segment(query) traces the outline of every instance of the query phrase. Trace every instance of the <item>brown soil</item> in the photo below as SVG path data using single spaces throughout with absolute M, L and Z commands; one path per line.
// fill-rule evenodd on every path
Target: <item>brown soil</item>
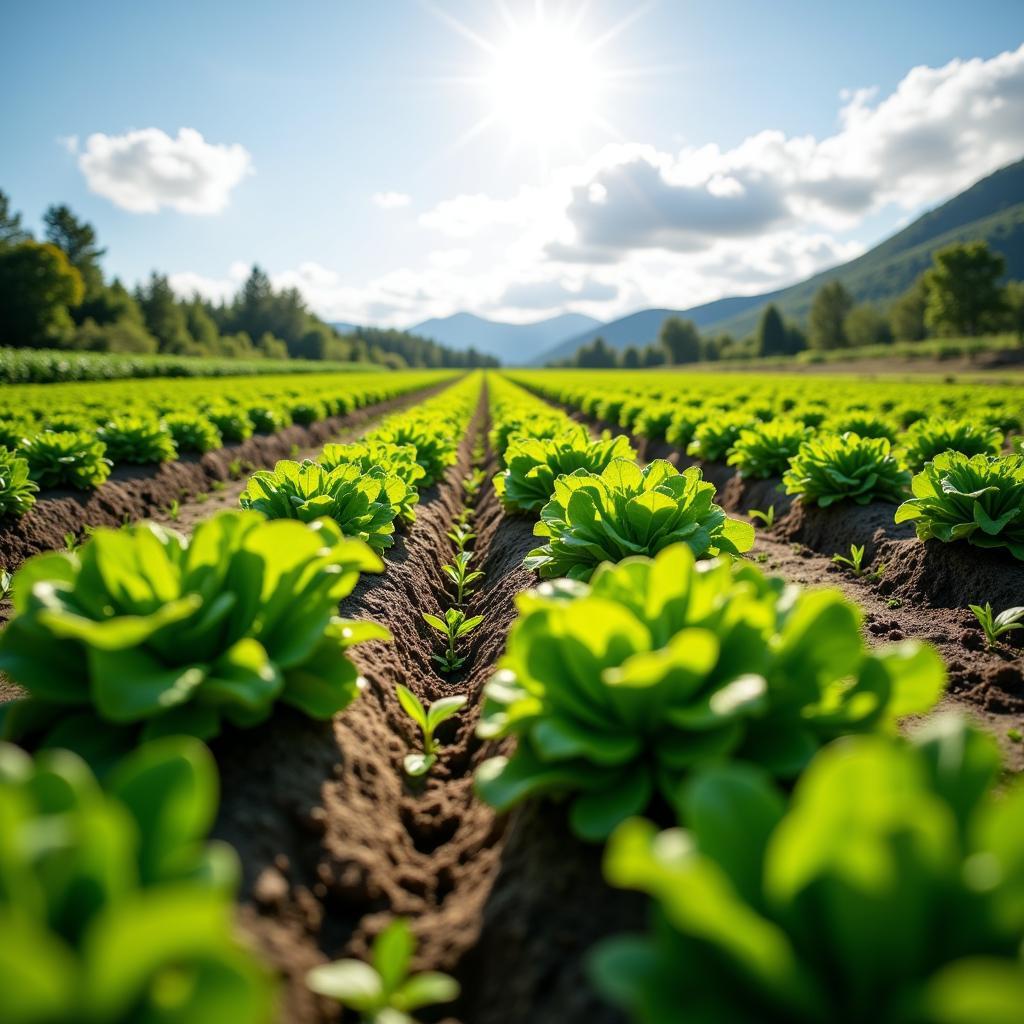
M 483 403 L 455 466 L 440 485 L 423 495 L 416 522 L 388 553 L 385 575 L 365 578 L 342 606 L 342 614 L 384 621 L 394 633 L 394 642 L 360 645 L 353 654 L 369 684 L 361 699 L 331 723 L 315 724 L 296 715 L 280 715 L 262 729 L 226 737 L 214 746 L 222 771 L 223 798 L 217 833 L 237 848 L 244 866 L 243 922 L 284 980 L 284 1021 L 338 1020 L 338 1009 L 309 994 L 301 979 L 314 964 L 345 955 L 366 956 L 371 939 L 394 914 L 409 917 L 419 942 L 415 967 L 453 972 L 463 983 L 463 997 L 449 1012 L 466 1024 L 521 1024 L 617 1020 L 590 992 L 583 979 L 583 958 L 595 939 L 637 921 L 642 901 L 623 894 L 609 895 L 600 878 L 598 851 L 571 838 L 558 807 L 531 808 L 503 820 L 473 796 L 472 771 L 494 749 L 474 737 L 482 690 L 504 648 L 517 592 L 535 582 L 520 564 L 533 542 L 531 521 L 505 516 L 491 488 L 484 488 L 475 522 L 477 562 L 488 575 L 467 611 L 486 618 L 471 638 L 466 665 L 451 678 L 438 674 L 431 656 L 439 647 L 420 615 L 448 607 L 440 568 L 453 551 L 445 534 L 458 509 L 473 436 L 484 427 Z M 469 697 L 466 709 L 442 728 L 443 754 L 424 782 L 410 782 L 402 772 L 402 757 L 415 747 L 415 729 L 398 704 L 393 687 L 401 681 L 426 701 L 462 692 Z
M 219 505 L 234 506 L 245 481 L 233 479 L 232 469 L 240 466 L 243 479 L 252 469 L 272 466 L 276 461 L 318 451 L 323 444 L 342 433 L 365 426 L 369 420 L 401 406 L 420 401 L 449 383 L 401 396 L 305 427 L 296 425 L 272 435 L 260 435 L 200 456 L 193 455 L 158 466 L 116 468 L 107 482 L 93 492 L 54 490 L 43 491 L 33 509 L 21 519 L 0 523 L 0 565 L 12 572 L 28 558 L 39 552 L 64 548 L 66 534 L 82 540 L 87 526 L 115 526 L 149 517 L 168 522 L 166 511 L 171 504 L 212 492 L 221 499 L 190 512 L 192 522 L 207 516 Z

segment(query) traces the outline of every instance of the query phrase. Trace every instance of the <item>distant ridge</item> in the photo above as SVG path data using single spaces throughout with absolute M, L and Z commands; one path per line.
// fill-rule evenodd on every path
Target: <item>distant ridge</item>
M 524 365 L 532 361 L 537 355 L 567 338 L 599 326 L 601 322 L 579 313 L 569 313 L 526 324 L 511 324 L 490 320 L 465 311 L 444 318 L 427 320 L 408 329 L 411 333 L 432 339 L 451 348 L 465 350 L 471 346 L 480 352 L 498 357 L 504 365 Z
M 620 351 L 631 344 L 643 346 L 656 340 L 662 322 L 671 314 L 691 319 L 706 333 L 727 332 L 740 338 L 754 332 L 765 305 L 774 302 L 788 319 L 805 322 L 814 293 L 826 281 L 839 279 L 858 301 L 885 302 L 905 291 L 931 263 L 934 250 L 957 241 L 983 240 L 1006 258 L 1009 278 L 1024 279 L 1024 160 L 1019 160 L 982 179 L 854 260 L 821 272 L 797 284 L 755 296 L 725 298 L 684 310 L 643 310 L 567 339 L 538 354 L 535 365 L 570 357 L 580 346 L 590 343 L 599 335 Z

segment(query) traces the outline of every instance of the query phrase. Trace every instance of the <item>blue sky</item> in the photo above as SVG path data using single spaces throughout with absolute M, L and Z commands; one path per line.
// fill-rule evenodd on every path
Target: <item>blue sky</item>
M 154 268 L 171 273 L 178 288 L 225 294 L 253 260 L 304 291 L 318 311 L 332 317 L 404 324 L 463 308 L 507 319 L 533 319 L 570 308 L 606 317 L 651 304 L 682 306 L 732 292 L 763 290 L 854 254 L 918 212 L 1024 151 L 1024 10 L 1019 0 L 834 4 L 594 0 L 584 6 L 548 1 L 541 29 L 535 0 L 507 4 L 462 0 L 292 3 L 43 3 L 6 6 L 0 21 L 7 41 L 0 82 L 8 101 L 0 112 L 0 185 L 33 226 L 50 202 L 67 202 L 101 232 L 108 271 L 134 282 Z M 510 111 L 552 69 L 529 63 L 545 45 L 585 61 L 573 82 L 551 79 L 550 103 Z M 921 82 L 907 76 L 918 65 L 932 70 Z

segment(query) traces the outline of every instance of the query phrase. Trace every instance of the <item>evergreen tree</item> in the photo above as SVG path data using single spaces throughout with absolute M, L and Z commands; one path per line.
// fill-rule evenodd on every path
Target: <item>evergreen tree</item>
M 49 206 L 44 215 L 47 240 L 64 251 L 72 265 L 78 270 L 83 282 L 86 300 L 96 297 L 103 289 L 103 278 L 100 261 L 106 250 L 98 247 L 96 232 L 91 225 L 78 219 L 66 204 Z
M 853 298 L 841 282 L 834 280 L 826 283 L 815 294 L 812 301 L 809 317 L 809 346 L 814 349 L 823 350 L 847 347 L 848 342 L 845 333 L 845 319 L 853 305 Z
M 21 227 L 21 214 L 11 209 L 9 197 L 0 189 L 0 250 L 30 240 L 32 235 Z
M 698 329 L 692 321 L 673 316 L 667 318 L 662 324 L 659 332 L 658 343 L 668 354 L 668 362 L 677 365 L 698 362 L 701 357 L 701 343 Z
M 790 350 L 790 337 L 782 317 L 777 307 L 773 304 L 769 304 L 765 309 L 761 317 L 756 336 L 756 351 L 759 356 L 775 356 L 788 354 Z

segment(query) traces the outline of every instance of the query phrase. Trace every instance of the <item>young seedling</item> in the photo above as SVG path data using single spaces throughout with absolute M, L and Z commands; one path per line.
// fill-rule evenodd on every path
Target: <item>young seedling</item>
M 0 600 L 5 599 L 10 593 L 12 585 L 12 574 L 5 568 L 0 566 Z
M 481 488 L 486 478 L 486 474 L 482 469 L 478 468 L 464 478 L 463 483 L 463 488 L 467 501 L 474 502 L 478 496 Z
M 447 536 L 455 545 L 459 553 L 463 552 L 469 543 L 476 538 L 476 534 L 465 526 L 457 523 L 448 533 Z
M 977 619 L 985 635 L 988 649 L 994 648 L 1000 636 L 1011 631 L 1024 628 L 1020 620 L 1024 619 L 1024 607 L 1018 606 L 1009 608 L 994 616 L 990 603 L 986 602 L 984 606 L 972 604 L 968 606 Z
M 396 687 L 399 701 L 402 707 L 421 729 L 423 740 L 423 752 L 407 754 L 403 763 L 406 774 L 416 777 L 426 774 L 437 760 L 439 745 L 434 736 L 437 726 L 453 716 L 465 705 L 467 698 L 462 694 L 433 701 L 427 709 L 411 690 L 400 683 Z
M 429 626 L 444 637 L 446 641 L 446 649 L 444 655 L 433 655 L 432 658 L 440 664 L 443 672 L 450 672 L 460 668 L 466 657 L 458 657 L 456 651 L 457 641 L 474 630 L 483 622 L 483 616 L 466 617 L 464 612 L 455 608 L 449 608 L 444 614 L 443 618 L 423 612 L 423 619 Z
M 864 563 L 865 546 L 851 545 L 849 558 L 837 553 L 833 555 L 832 562 L 848 567 L 856 577 L 877 580 L 883 576 L 885 568 L 884 563 L 880 563 L 870 575 Z
M 775 505 L 770 505 L 766 511 L 755 509 L 748 510 L 748 516 L 752 519 L 760 520 L 766 528 L 771 528 L 775 521 Z
M 472 556 L 472 552 L 464 551 L 456 555 L 452 563 L 443 566 L 443 572 L 456 586 L 456 605 L 460 607 L 465 603 L 465 598 L 474 592 L 473 584 L 484 576 L 483 572 L 478 570 L 470 571 L 469 566 Z
M 73 532 L 66 532 L 63 537 L 66 552 L 73 553 L 77 550 L 78 544 L 77 538 Z
M 169 505 L 166 511 L 167 513 L 167 517 L 173 522 L 178 522 L 181 514 L 181 506 L 179 500 L 173 500 Z
M 475 515 L 475 511 L 472 506 L 466 505 L 454 519 L 454 525 L 460 527 L 468 528 L 468 524 Z
M 416 943 L 405 919 L 396 919 L 374 939 L 370 964 L 354 959 L 344 959 L 316 967 L 306 974 L 306 982 L 309 988 L 318 994 L 338 1001 L 341 1005 L 358 1013 L 365 1024 L 415 1024 L 412 1012 L 425 1006 L 451 1002 L 458 997 L 460 988 L 456 979 L 439 972 L 409 973 L 409 966 Z

